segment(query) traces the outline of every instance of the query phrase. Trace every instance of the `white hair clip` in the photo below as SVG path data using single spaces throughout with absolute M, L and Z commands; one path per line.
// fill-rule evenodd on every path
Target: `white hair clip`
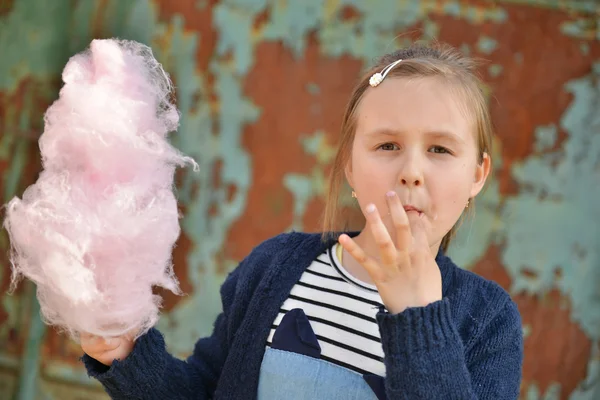
M 375 87 L 379 85 L 384 79 L 391 69 L 401 62 L 403 60 L 401 59 L 390 64 L 381 71 L 381 73 L 376 73 L 371 76 L 369 82 L 370 86 Z

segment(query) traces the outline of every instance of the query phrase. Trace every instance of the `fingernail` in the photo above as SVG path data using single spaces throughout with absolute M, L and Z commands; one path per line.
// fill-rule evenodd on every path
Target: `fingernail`
M 395 196 L 396 193 L 394 191 L 390 191 L 386 193 L 386 196 L 391 198 Z
M 367 204 L 366 210 L 369 214 L 370 213 L 374 212 L 376 208 L 374 204 L 369 204 L 368 206 Z

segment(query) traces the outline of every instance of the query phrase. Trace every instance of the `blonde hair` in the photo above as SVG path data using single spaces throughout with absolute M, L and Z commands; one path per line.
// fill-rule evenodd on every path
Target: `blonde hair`
M 386 80 L 393 77 L 410 78 L 437 78 L 453 84 L 452 86 L 463 99 L 463 105 L 469 117 L 473 118 L 477 136 L 478 162 L 483 162 L 484 154 L 491 154 L 493 130 L 486 98 L 482 90 L 481 81 L 476 74 L 477 63 L 472 59 L 465 56 L 450 46 L 440 45 L 429 47 L 414 45 L 414 46 L 385 55 L 362 76 L 352 93 L 344 114 L 341 129 L 341 139 L 331 171 L 323 221 L 324 238 L 335 236 L 336 231 L 345 230 L 347 226 L 340 227 L 341 206 L 339 201 L 345 179 L 345 168 L 350 159 L 356 128 L 356 112 L 366 90 L 370 87 L 369 80 L 373 74 L 398 60 L 402 60 L 387 73 Z M 447 251 L 449 245 L 456 232 L 456 223 L 441 241 L 442 251 Z

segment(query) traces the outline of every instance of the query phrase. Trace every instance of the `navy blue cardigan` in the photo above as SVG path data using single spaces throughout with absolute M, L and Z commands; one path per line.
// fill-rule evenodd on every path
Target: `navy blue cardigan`
M 83 359 L 89 375 L 99 380 L 112 399 L 255 399 L 261 364 L 272 322 L 277 316 L 280 307 L 303 272 L 317 256 L 333 243 L 322 242 L 320 234 L 292 233 L 279 235 L 258 245 L 228 277 L 221 288 L 223 312 L 216 319 L 212 336 L 197 341 L 192 355 L 185 362 L 168 354 L 162 334 L 154 328 L 138 339 L 131 354 L 124 361 L 116 360 L 109 368 L 84 354 Z M 459 268 L 441 252 L 435 257 L 442 274 L 443 299 L 422 308 L 410 308 L 397 315 L 388 314 L 383 310 L 376 315 L 381 334 L 386 370 L 385 387 L 387 399 L 518 399 L 523 353 L 523 339 L 520 315 L 514 302 L 499 285 Z

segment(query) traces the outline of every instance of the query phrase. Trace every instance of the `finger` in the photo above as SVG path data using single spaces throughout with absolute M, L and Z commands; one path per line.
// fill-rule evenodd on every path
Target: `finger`
M 120 345 L 121 341 L 117 338 L 105 338 L 98 336 L 92 335 L 91 339 L 85 344 L 86 349 L 92 352 L 101 353 L 116 350 Z
M 337 239 L 342 246 L 360 265 L 364 267 L 371 276 L 376 276 L 380 274 L 380 267 L 375 260 L 368 256 L 360 246 L 351 238 L 347 234 L 343 234 Z
M 95 336 L 89 333 L 83 332 L 81 332 L 79 336 L 80 336 L 80 340 L 90 341 L 93 340 Z
M 374 240 L 378 247 L 381 256 L 381 260 L 383 264 L 389 267 L 396 265 L 397 254 L 397 250 L 386 227 L 383 222 L 377 209 L 374 204 L 369 204 L 366 208 L 366 218 L 372 233 Z
M 417 249 L 423 249 L 421 250 L 429 249 L 428 237 L 425 222 L 420 218 L 416 219 L 412 222 L 411 230 L 413 243 L 413 247 Z
M 93 334 L 87 333 L 80 333 L 79 339 L 80 338 L 81 343 L 89 347 L 97 345 L 99 341 L 99 337 Z
M 395 192 L 393 191 L 387 193 L 387 199 L 396 235 L 396 244 L 397 250 L 404 252 L 409 251 L 412 245 L 413 238 L 411 233 L 411 229 L 408 217 L 399 198 Z

